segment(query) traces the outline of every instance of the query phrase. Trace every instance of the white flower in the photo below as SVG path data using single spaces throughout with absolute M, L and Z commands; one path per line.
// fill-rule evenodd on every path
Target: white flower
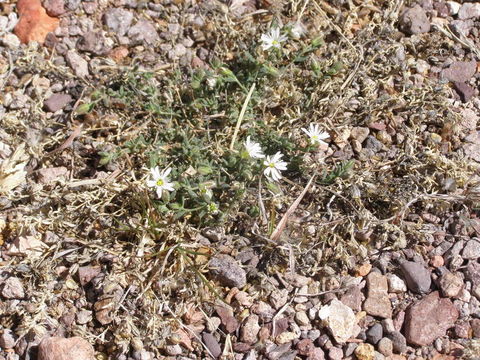
M 300 39 L 302 35 L 306 33 L 305 27 L 299 22 L 296 22 L 292 27 L 290 31 L 291 34 L 294 39 Z
M 327 143 L 322 140 L 329 138 L 329 134 L 321 131 L 319 125 L 314 124 L 310 124 L 309 129 L 302 128 L 302 132 L 303 130 L 308 136 L 309 137 L 312 144 L 319 144 L 328 145 Z
M 168 176 L 172 170 L 170 167 L 160 172 L 158 165 L 157 167 L 151 169 L 150 171 L 152 179 L 147 180 L 147 187 L 155 187 L 156 191 L 158 197 L 161 198 L 163 191 L 174 191 L 173 183 L 169 182 Z
M 218 214 L 219 210 L 219 208 L 217 204 L 212 202 L 213 203 L 209 203 L 207 207 L 208 208 L 208 212 L 213 215 Z
M 281 35 L 280 32 L 280 28 L 271 28 L 270 33 L 264 34 L 261 36 L 262 46 L 263 50 L 267 50 L 273 47 L 278 49 L 282 46 L 281 45 L 280 43 L 285 41 L 288 39 L 285 35 Z
M 244 144 L 247 152 L 250 157 L 256 159 L 260 158 L 264 158 L 265 156 L 262 152 L 262 150 L 260 144 L 256 142 L 250 140 L 250 136 L 248 136 Z
M 271 157 L 269 156 L 266 157 L 266 160 L 264 160 L 264 165 L 267 167 L 264 171 L 265 176 L 270 180 L 277 181 L 282 178 L 281 171 L 288 169 L 287 168 L 287 163 L 281 160 L 284 155 L 278 152 Z

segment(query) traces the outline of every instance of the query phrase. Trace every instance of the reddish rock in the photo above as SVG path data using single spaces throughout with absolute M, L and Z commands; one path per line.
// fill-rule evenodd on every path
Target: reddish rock
M 238 328 L 238 322 L 234 316 L 233 315 L 233 309 L 222 306 L 216 306 L 215 309 L 220 318 L 223 325 L 228 333 L 232 333 L 233 332 Z
M 78 268 L 78 274 L 79 280 L 81 285 L 84 286 L 87 284 L 101 272 L 101 270 L 100 266 L 84 266 Z
M 438 291 L 435 291 L 414 304 L 407 309 L 405 319 L 405 335 L 408 343 L 415 345 L 422 346 L 429 345 L 438 338 L 444 336 L 449 328 L 453 327 L 459 315 L 458 311 L 449 299 L 440 298 Z
M 14 30 L 15 35 L 19 38 L 22 43 L 28 43 L 32 41 L 36 41 L 43 44 L 48 33 L 53 32 L 59 25 L 59 19 L 48 16 L 45 10 L 42 6 L 40 0 L 18 0 L 17 5 L 19 20 Z
M 38 347 L 38 360 L 69 360 L 73 359 L 78 360 L 94 360 L 94 350 L 91 344 L 85 340 L 79 337 L 66 338 L 52 337 L 43 340 Z
M 467 62 L 457 61 L 453 62 L 450 66 L 442 70 L 441 75 L 445 78 L 452 82 L 464 83 L 470 80 L 474 75 L 476 73 L 477 67 L 476 61 L 475 60 Z
M 315 347 L 312 340 L 307 338 L 302 340 L 301 340 L 297 343 L 296 347 L 300 355 L 307 356 L 309 356 L 313 351 Z
M 53 17 L 57 17 L 65 13 L 65 11 L 66 13 L 64 0 L 46 0 L 42 3 L 45 8 L 48 15 Z
M 123 46 L 119 46 L 111 50 L 107 55 L 117 63 L 119 63 L 125 58 L 128 56 L 129 52 L 128 48 Z

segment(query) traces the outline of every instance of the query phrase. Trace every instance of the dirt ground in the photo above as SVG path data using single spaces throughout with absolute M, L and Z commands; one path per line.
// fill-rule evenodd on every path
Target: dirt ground
M 92 0 L 0 0 L 0 359 L 115 359 L 119 360 L 190 359 L 480 359 L 480 3 L 463 1 L 307 0 Z

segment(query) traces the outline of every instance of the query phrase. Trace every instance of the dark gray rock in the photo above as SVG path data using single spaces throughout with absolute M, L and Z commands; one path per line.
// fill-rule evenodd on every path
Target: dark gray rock
M 242 288 L 246 283 L 246 272 L 239 264 L 235 259 L 228 255 L 224 254 L 218 254 L 211 259 L 209 266 L 211 271 L 214 276 L 216 276 L 223 286 Z
M 393 351 L 397 353 L 404 353 L 407 349 L 407 344 L 406 339 L 400 332 L 396 331 L 388 335 L 388 337 L 392 342 Z
M 81 51 L 88 52 L 92 53 L 96 55 L 103 55 L 107 53 L 111 49 L 106 46 L 106 41 L 103 35 L 98 32 L 90 31 L 86 33 L 81 37 L 80 37 L 76 45 L 77 49 Z
M 381 324 L 380 323 L 376 323 L 368 330 L 366 334 L 367 336 L 367 340 L 370 344 L 375 345 L 382 339 L 383 335 L 383 328 Z
M 400 266 L 402 272 L 407 283 L 407 287 L 413 292 L 418 293 L 425 293 L 429 292 L 431 284 L 431 279 L 430 272 L 422 265 L 418 263 L 409 261 L 404 261 Z

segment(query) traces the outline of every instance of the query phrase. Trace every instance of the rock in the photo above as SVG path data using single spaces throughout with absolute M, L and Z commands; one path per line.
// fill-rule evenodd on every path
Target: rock
M 471 86 L 468 84 L 459 82 L 455 82 L 454 84 L 454 88 L 459 96 L 463 103 L 467 103 L 475 94 L 475 89 Z
M 444 265 L 444 260 L 442 256 L 438 255 L 435 255 L 431 257 L 430 261 L 430 265 L 436 268 L 440 267 Z
M 72 359 L 79 360 L 95 360 L 94 354 L 94 350 L 91 344 L 85 340 L 79 337 L 66 338 L 54 337 L 43 339 L 38 347 L 38 360 L 68 360 Z
M 466 157 L 470 158 L 478 162 L 480 162 L 480 149 L 478 144 L 464 144 L 463 147 L 464 152 Z
M 470 323 L 473 332 L 473 336 L 477 338 L 480 338 L 480 319 L 474 319 L 472 320 L 471 321 L 471 325 Z
M 64 0 L 43 0 L 43 5 L 46 10 L 47 14 L 52 17 L 57 17 L 65 13 L 65 5 Z
M 353 335 L 357 326 L 357 320 L 352 309 L 335 299 L 330 304 L 322 307 L 319 312 L 318 315 L 338 343 L 344 343 Z
M 76 314 L 77 324 L 83 325 L 88 323 L 88 322 L 92 320 L 92 311 L 86 310 L 81 310 Z
M 19 38 L 14 34 L 10 33 L 4 34 L 1 40 L 1 44 L 6 47 L 13 50 L 18 48 L 19 47 L 21 43 Z
M 257 340 L 257 336 L 260 330 L 259 319 L 258 315 L 253 314 L 248 317 L 246 321 L 243 325 L 240 332 L 240 339 L 241 341 L 246 343 L 251 344 L 255 343 Z
M 392 340 L 386 337 L 380 340 L 377 345 L 377 348 L 380 353 L 385 356 L 389 356 L 393 354 L 393 344 Z
M 101 267 L 99 266 L 84 266 L 78 268 L 78 276 L 80 284 L 83 286 L 87 285 L 91 280 L 101 273 Z
M 354 352 L 357 359 L 360 360 L 373 360 L 374 358 L 374 348 L 371 344 L 361 343 L 356 348 Z
M 13 335 L 11 330 L 9 329 L 3 329 L 3 333 L 0 336 L 0 348 L 5 349 L 10 349 L 14 348 L 15 344 L 15 338 Z
M 335 347 L 333 347 L 329 349 L 329 359 L 332 360 L 342 360 L 343 358 L 343 352 L 341 348 Z
M 314 342 L 310 339 L 306 338 L 301 340 L 297 343 L 296 348 L 297 349 L 299 354 L 303 356 L 309 356 L 312 351 L 314 350 L 315 346 L 313 343 Z
M 323 350 L 321 348 L 317 347 L 315 347 L 310 353 L 308 357 L 307 356 L 307 360 L 323 360 L 325 359 Z
M 267 322 L 271 321 L 275 313 L 274 309 L 267 303 L 263 302 L 264 301 L 259 301 L 251 307 L 251 311 L 259 316 L 262 321 Z
M 426 268 L 420 264 L 415 262 L 408 261 L 404 261 L 400 266 L 402 272 L 404 276 L 407 283 L 408 288 L 413 292 L 418 293 L 426 293 L 430 290 L 431 280 L 430 272 Z
M 380 340 L 383 336 L 383 328 L 381 324 L 377 323 L 376 323 L 366 332 L 367 340 L 370 344 L 376 345 Z
M 220 318 L 222 322 L 222 324 L 227 332 L 230 333 L 234 332 L 238 327 L 238 322 L 234 316 L 233 315 L 233 309 L 222 306 L 216 306 L 215 309 Z
M 65 56 L 68 64 L 72 69 L 77 77 L 83 78 L 88 76 L 89 74 L 88 66 L 88 62 L 84 59 L 77 53 L 73 50 L 69 50 Z
M 470 337 L 471 335 L 471 327 L 468 321 L 464 320 L 463 321 L 459 321 L 455 326 L 455 334 L 457 338 L 462 338 L 466 339 Z
M 472 259 L 472 260 L 480 258 L 480 241 L 472 239 L 467 242 L 462 252 L 462 257 L 465 259 Z
M 363 308 L 369 315 L 382 317 L 383 318 L 390 318 L 392 315 L 392 306 L 390 300 L 388 296 L 388 285 L 386 276 L 380 274 L 376 272 L 371 272 L 367 277 L 367 283 L 368 289 L 367 298 L 363 304 Z
M 289 343 L 299 338 L 299 334 L 290 331 L 287 331 L 283 332 L 276 337 L 275 340 L 277 344 L 284 344 Z
M 347 343 L 343 348 L 345 358 L 351 356 L 354 352 L 358 344 L 354 343 Z
M 132 45 L 143 44 L 154 45 L 159 39 L 159 37 L 156 29 L 152 23 L 148 21 L 144 20 L 140 20 L 133 26 L 128 30 L 128 36 L 130 39 Z
M 173 345 L 169 345 L 165 346 L 165 352 L 170 356 L 174 356 L 181 355 L 182 353 L 182 349 L 180 345 L 179 344 L 175 344 Z M 141 360 L 143 360 L 142 355 L 141 353 L 140 356 L 138 358 Z M 135 356 L 134 357 L 135 359 Z
M 388 282 L 389 292 L 394 293 L 403 293 L 407 291 L 407 288 L 405 282 L 395 274 L 388 274 L 387 276 Z
M 14 241 L 10 247 L 8 252 L 15 254 L 20 254 L 28 256 L 32 258 L 40 256 L 43 252 L 43 249 L 48 246 L 35 236 L 18 236 Z
M 133 13 L 129 11 L 119 8 L 112 8 L 106 12 L 103 16 L 103 21 L 108 30 L 115 33 L 119 36 L 124 36 L 127 32 L 132 22 L 133 18 Z
M 347 289 L 347 291 L 341 296 L 340 300 L 343 304 L 349 307 L 353 310 L 357 312 L 361 310 L 362 300 L 363 295 L 359 287 L 357 286 L 352 286 Z
M 235 259 L 228 255 L 224 254 L 218 254 L 211 259 L 209 264 L 210 270 L 214 276 L 218 277 L 217 278 L 223 286 L 242 288 L 246 283 L 246 274 L 245 270 L 241 267 Z
M 57 179 L 64 178 L 68 173 L 68 169 L 65 167 L 55 167 L 51 168 L 43 168 L 38 170 L 37 173 L 37 178 L 40 184 L 48 184 L 53 182 L 57 180 Z
M 85 33 L 82 37 L 80 37 L 76 45 L 77 49 L 81 51 L 88 52 L 97 55 L 104 55 L 110 51 L 110 47 L 107 46 L 105 37 L 99 32 L 90 31 Z
M 310 325 L 310 321 L 305 311 L 298 311 L 295 315 L 295 319 L 296 323 L 300 326 L 305 326 Z
M 351 131 L 350 136 L 352 139 L 356 140 L 360 143 L 363 143 L 368 136 L 370 132 L 369 128 L 367 127 L 353 127 Z
M 402 353 L 406 352 L 407 348 L 407 341 L 405 337 L 398 331 L 394 331 L 388 335 L 388 337 L 392 342 L 393 351 L 401 354 Z
M 464 83 L 468 81 L 473 77 L 476 72 L 477 66 L 476 61 L 471 61 L 466 62 L 460 61 L 455 61 L 446 68 L 441 71 L 441 76 L 452 82 Z
M 450 26 L 454 33 L 458 36 L 468 36 L 474 26 L 474 21 L 469 19 L 470 20 L 453 20 L 450 24 Z
M 66 0 L 65 3 L 66 8 L 71 11 L 75 11 L 77 9 L 81 2 L 81 0 Z
M 366 263 L 357 267 L 356 271 L 355 272 L 355 276 L 363 277 L 369 274 L 372 268 L 372 266 L 370 263 Z
M 98 322 L 103 325 L 106 325 L 112 322 L 114 318 L 115 307 L 115 303 L 112 298 L 104 298 L 94 303 L 95 317 Z
M 42 6 L 40 0 L 18 0 L 17 4 L 16 4 L 19 17 L 19 20 L 14 30 L 15 35 L 19 38 L 21 42 L 26 44 L 32 41 L 35 41 L 39 43 L 43 43 L 48 33 L 56 31 L 60 21 L 56 18 L 48 16 L 45 10 Z
M 305 286 L 307 286 L 311 283 L 312 279 L 302 275 L 296 273 L 290 274 L 292 273 L 288 273 L 286 274 L 285 275 L 285 281 L 286 281 L 291 285 L 297 288 L 301 288 Z
M 25 293 L 23 287 L 23 285 L 20 279 L 16 277 L 9 277 L 3 284 L 2 290 L 1 293 L 4 298 L 9 299 L 22 299 L 25 297 Z
M 267 359 L 272 360 L 294 360 L 296 353 L 296 351 L 290 351 L 291 345 L 292 344 L 288 343 L 279 346 L 273 345 L 271 349 L 267 349 L 267 354 L 266 352 Z
M 412 35 L 423 33 L 426 33 L 430 31 L 430 22 L 424 10 L 421 6 L 417 5 L 407 9 L 401 14 L 399 21 L 401 29 L 405 32 Z
M 279 309 L 287 303 L 288 299 L 289 293 L 287 289 L 274 289 L 271 293 L 269 298 L 270 302 L 274 309 L 278 310 Z
M 409 307 L 406 312 L 405 321 L 405 335 L 408 342 L 415 345 L 422 346 L 430 345 L 436 339 L 445 335 L 447 330 L 453 326 L 459 315 L 458 311 L 449 299 L 439 298 L 439 291 L 435 291 Z
M 62 109 L 69 103 L 72 101 L 72 97 L 70 95 L 66 94 L 57 93 L 50 96 L 44 103 L 44 107 L 47 111 L 51 112 L 55 112 Z
M 461 6 L 462 5 L 457 2 L 453 1 L 447 1 L 446 3 L 449 9 L 450 15 L 457 15 L 459 11 Z
M 463 3 L 461 7 L 458 12 L 458 18 L 462 20 L 467 19 L 476 18 L 480 17 L 480 4 L 478 3 Z
M 458 275 L 448 272 L 441 276 L 439 283 L 441 290 L 443 295 L 447 297 L 456 297 L 460 293 L 464 286 L 463 281 Z
M 202 339 L 208 349 L 215 358 L 219 358 L 222 353 L 221 347 L 219 343 L 213 335 L 209 333 L 203 331 L 202 335 Z
M 128 56 L 129 52 L 128 48 L 124 46 L 120 46 L 115 48 L 110 51 L 109 50 L 108 56 L 112 59 L 117 63 L 121 62 L 122 60 Z

